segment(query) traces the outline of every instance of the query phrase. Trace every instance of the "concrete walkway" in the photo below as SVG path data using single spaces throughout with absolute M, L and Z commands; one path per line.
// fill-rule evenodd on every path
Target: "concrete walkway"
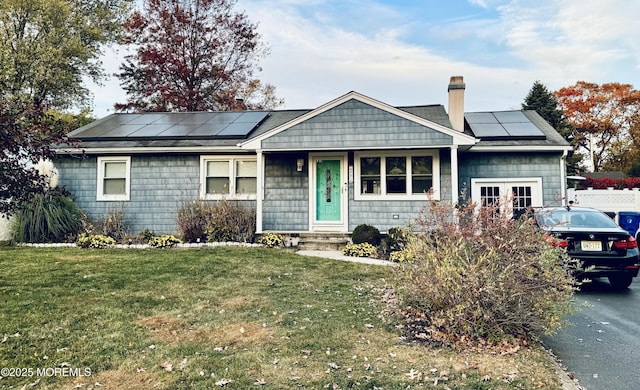
M 366 257 L 359 257 L 347 256 L 343 255 L 341 251 L 335 250 L 302 250 L 295 253 L 306 256 L 326 258 L 360 263 L 375 265 L 388 266 L 394 266 L 397 264 L 392 262 L 384 260 Z

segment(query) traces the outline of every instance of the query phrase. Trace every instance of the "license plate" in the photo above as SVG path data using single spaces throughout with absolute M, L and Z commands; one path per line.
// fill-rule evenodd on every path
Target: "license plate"
M 583 251 L 602 251 L 602 245 L 601 241 L 581 241 L 581 247 Z

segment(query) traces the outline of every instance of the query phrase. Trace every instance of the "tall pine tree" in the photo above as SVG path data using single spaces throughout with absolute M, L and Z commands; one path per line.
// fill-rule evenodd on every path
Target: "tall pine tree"
M 522 104 L 522 109 L 527 110 L 534 110 L 543 118 L 571 144 L 575 148 L 573 136 L 573 130 L 567 121 L 563 111 L 559 107 L 558 102 L 554 95 L 539 81 L 535 81 L 533 85 Z M 567 158 L 567 170 L 569 174 L 578 174 L 581 168 L 582 157 L 578 154 L 571 152 Z

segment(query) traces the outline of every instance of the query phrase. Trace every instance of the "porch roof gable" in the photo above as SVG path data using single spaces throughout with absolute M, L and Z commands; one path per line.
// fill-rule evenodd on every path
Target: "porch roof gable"
M 313 150 L 373 148 L 371 149 L 392 148 L 444 147 L 474 145 L 477 141 L 473 136 L 456 131 L 442 123 L 448 123 L 444 109 L 440 106 L 419 110 L 415 107 L 405 109 L 391 106 L 353 91 L 239 144 L 241 148 L 251 150 Z M 434 115 L 435 121 L 419 115 L 425 112 Z

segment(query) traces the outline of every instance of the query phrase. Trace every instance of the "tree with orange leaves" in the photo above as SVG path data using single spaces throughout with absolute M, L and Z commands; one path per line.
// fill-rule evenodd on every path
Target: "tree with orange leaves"
M 640 111 L 640 91 L 634 89 L 631 84 L 607 83 L 600 85 L 579 80 L 575 85 L 563 88 L 553 93 L 573 130 L 573 135 L 578 153 L 586 154 L 591 163 L 594 172 L 602 170 L 620 170 L 627 171 L 633 162 L 629 158 L 633 148 L 633 143 L 630 135 L 630 131 Z

